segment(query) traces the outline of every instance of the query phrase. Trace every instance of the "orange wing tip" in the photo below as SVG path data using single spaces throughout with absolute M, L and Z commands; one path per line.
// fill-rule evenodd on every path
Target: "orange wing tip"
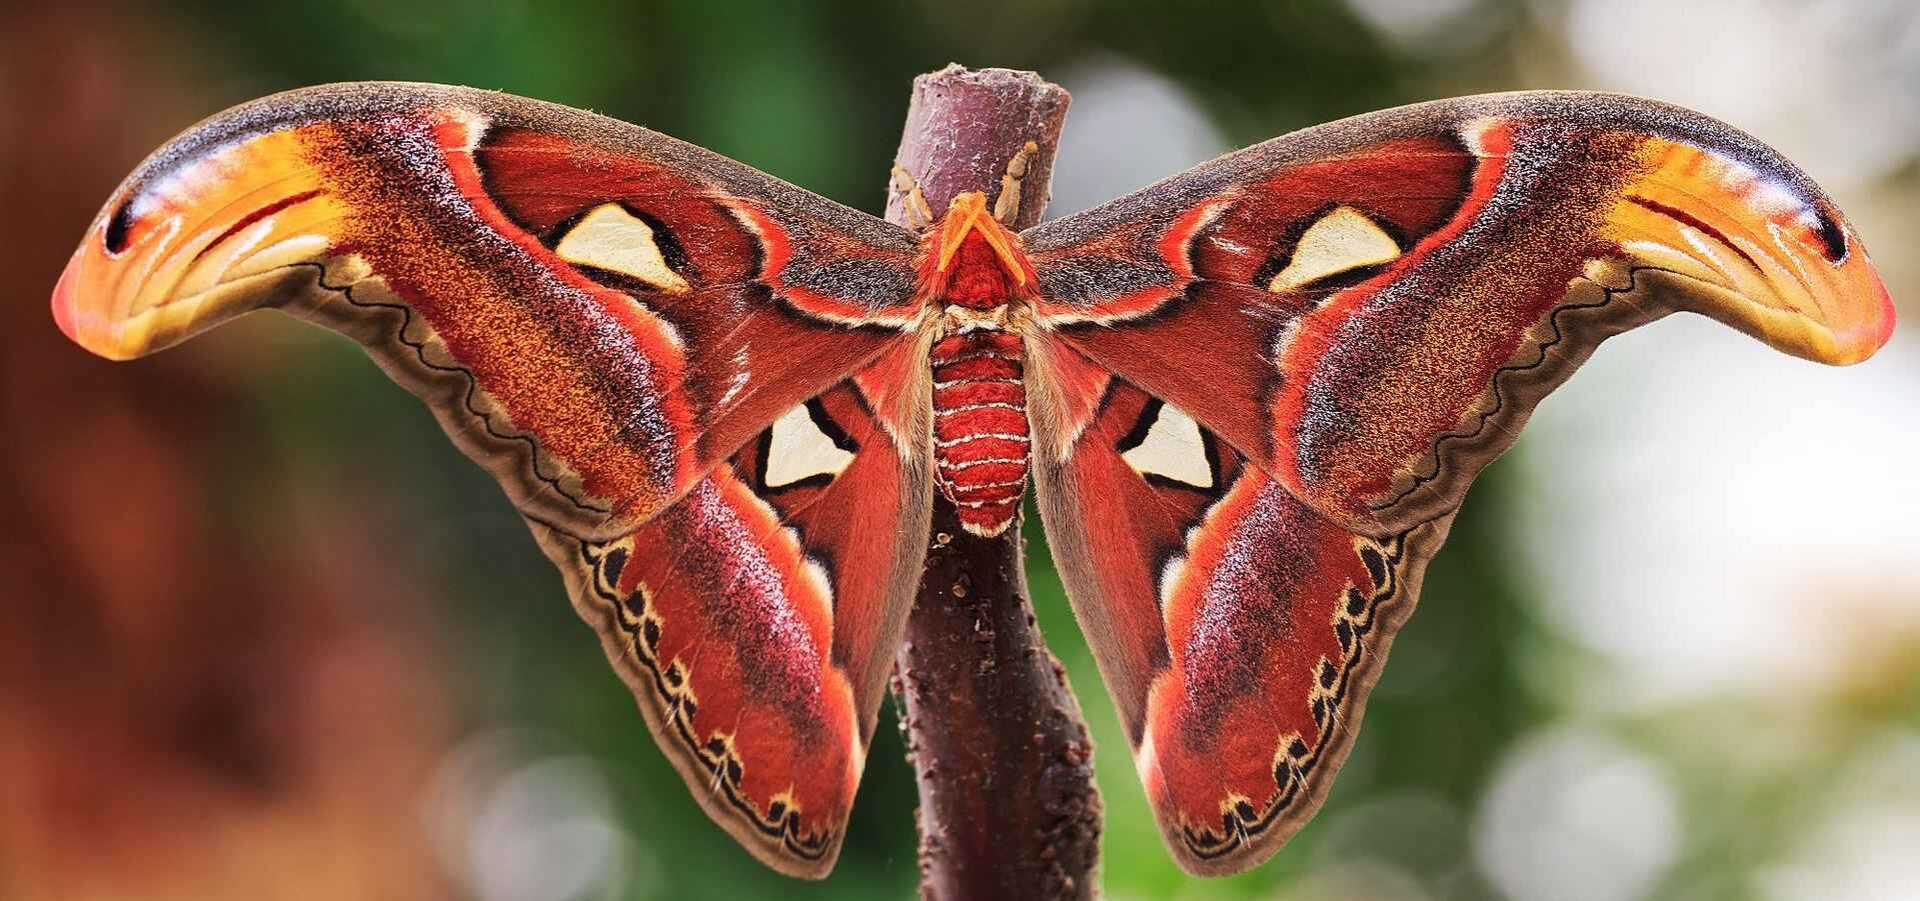
M 1882 306 L 1881 327 L 1875 340 L 1876 348 L 1885 346 L 1890 340 L 1895 328 L 1897 317 L 1897 312 L 1890 293 L 1882 287 Z
M 104 269 L 113 265 L 100 248 L 102 228 L 97 226 L 89 230 L 87 238 L 70 259 L 54 288 L 51 300 L 51 312 L 56 325 L 67 338 L 93 354 L 120 362 L 142 356 L 142 349 L 129 347 L 121 337 L 122 330 L 108 311 L 115 308 L 111 289 L 101 284 Z
M 162 349 L 256 307 L 276 301 L 290 266 L 322 260 L 345 222 L 347 210 L 324 191 L 323 176 L 306 155 L 300 129 L 266 133 L 169 166 L 147 165 L 114 193 L 69 262 L 52 296 L 52 315 L 64 334 L 91 352 L 112 359 L 128 359 Z M 165 161 L 173 144 L 154 156 Z
M 1707 290 L 1685 291 L 1675 306 L 1714 317 L 1788 353 L 1835 366 L 1867 360 L 1890 339 L 1896 318 L 1891 298 L 1853 228 L 1811 184 L 1791 185 L 1716 151 L 1664 140 L 1650 140 L 1645 149 L 1646 170 L 1626 185 L 1609 221 L 1609 235 L 1637 265 L 1693 279 Z
M 1897 320 L 1897 311 L 1891 295 L 1883 283 L 1876 278 L 1874 288 L 1877 295 L 1877 314 L 1861 323 L 1853 329 L 1842 331 L 1839 336 L 1845 340 L 1841 348 L 1853 348 L 1856 352 L 1850 355 L 1844 354 L 1833 362 L 1843 365 L 1860 362 L 1869 358 L 1891 340 Z

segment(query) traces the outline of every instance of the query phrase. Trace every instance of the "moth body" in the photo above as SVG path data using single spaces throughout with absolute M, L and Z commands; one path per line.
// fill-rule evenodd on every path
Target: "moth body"
M 1030 469 L 1030 437 L 1024 379 L 1023 344 L 1018 328 L 1019 292 L 1029 281 L 1016 237 L 986 212 L 984 195 L 974 192 L 959 196 L 937 228 L 928 234 L 926 297 L 941 310 L 931 326 L 937 333 L 930 353 L 936 482 L 941 493 L 955 505 L 963 528 L 984 536 L 998 535 L 1014 521 Z

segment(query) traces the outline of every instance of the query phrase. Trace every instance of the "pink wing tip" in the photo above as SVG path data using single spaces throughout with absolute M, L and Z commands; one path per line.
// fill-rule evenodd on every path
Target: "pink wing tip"
M 1882 310 L 1879 333 L 1877 337 L 1876 347 L 1882 347 L 1890 340 L 1894 330 L 1897 318 L 1897 310 L 1890 293 L 1882 282 L 1879 289 Z
M 1842 342 L 1842 358 L 1834 362 L 1857 363 L 1870 358 L 1889 342 L 1896 326 L 1897 309 L 1885 284 L 1876 276 L 1870 281 L 1877 302 L 1871 301 L 1862 305 L 1874 311 L 1871 316 L 1865 316 L 1835 334 Z
M 77 256 L 65 268 L 53 291 L 51 302 L 51 311 L 56 324 L 64 335 L 77 343 L 79 342 L 74 314 L 71 291 L 79 261 Z

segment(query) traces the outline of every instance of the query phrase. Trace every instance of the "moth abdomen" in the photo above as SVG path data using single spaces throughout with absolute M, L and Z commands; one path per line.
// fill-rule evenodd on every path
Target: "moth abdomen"
M 955 504 L 962 526 L 980 535 L 998 535 L 1012 522 L 1021 500 L 1029 468 L 1029 440 L 1021 340 L 1017 334 L 997 329 L 980 329 L 949 336 L 936 343 L 931 351 L 934 417 L 934 453 L 938 485 L 943 495 Z

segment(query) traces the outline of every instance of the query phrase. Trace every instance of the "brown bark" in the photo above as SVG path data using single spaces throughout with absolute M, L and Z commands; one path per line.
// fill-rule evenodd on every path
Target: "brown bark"
M 1093 781 L 1091 743 L 1059 662 L 1047 651 L 1035 622 L 1024 576 L 1019 522 L 998 538 L 980 538 L 960 529 L 952 504 L 936 495 L 928 561 L 896 669 L 907 707 L 904 727 L 920 793 L 921 891 L 926 898 L 1092 898 L 1102 805 Z M 995 197 L 1009 161 L 1029 139 L 1039 146 L 1025 177 L 1016 230 L 1036 223 L 1047 202 L 1051 168 L 1068 102 L 1067 92 L 1031 73 L 951 67 L 917 78 L 897 161 L 917 180 L 937 216 L 959 192 L 978 190 Z M 888 218 L 905 222 L 900 196 L 889 196 Z

